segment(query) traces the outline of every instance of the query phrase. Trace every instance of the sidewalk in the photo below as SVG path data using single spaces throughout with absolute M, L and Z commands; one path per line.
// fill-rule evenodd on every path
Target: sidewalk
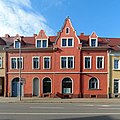
M 102 103 L 107 104 L 113 104 L 111 103 L 115 104 L 119 103 L 120 105 L 120 99 L 118 98 L 111 99 L 105 98 L 106 99 L 101 99 L 95 98 L 97 99 L 93 98 L 76 98 L 68 99 L 54 98 L 41 98 L 33 97 L 29 98 L 27 97 L 21 98 L 21 102 L 19 98 L 20 97 L 0 97 L 0 103 L 88 103 L 86 104 L 97 103 L 95 104 L 99 103 L 98 104 Z

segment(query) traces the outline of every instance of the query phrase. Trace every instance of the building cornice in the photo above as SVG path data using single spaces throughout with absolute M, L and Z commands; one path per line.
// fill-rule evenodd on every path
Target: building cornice
M 33 51 L 46 52 L 51 52 L 56 50 L 52 47 L 47 47 L 49 48 L 21 48 L 21 51 L 27 51 L 28 52 Z M 19 52 L 19 49 L 12 48 L 9 48 L 8 50 L 7 48 L 7 52 Z
M 108 74 L 108 72 L 21 72 L 21 74 Z M 19 72 L 7 72 L 7 74 L 19 74 Z
M 108 48 L 104 47 L 81 47 L 81 50 L 108 50 Z

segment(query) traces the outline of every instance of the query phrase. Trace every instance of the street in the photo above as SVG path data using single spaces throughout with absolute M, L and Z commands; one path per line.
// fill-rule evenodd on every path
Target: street
M 119 120 L 120 118 L 120 105 L 114 104 L 96 104 L 80 103 L 0 103 L 0 120 L 103 120 Z

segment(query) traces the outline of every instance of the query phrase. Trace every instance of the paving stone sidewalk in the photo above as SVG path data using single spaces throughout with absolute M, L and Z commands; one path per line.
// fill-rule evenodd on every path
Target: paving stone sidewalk
M 27 97 L 21 98 L 21 102 L 19 97 L 0 97 L 0 103 L 89 103 L 87 104 L 93 103 L 97 103 L 95 104 L 100 103 L 110 104 L 109 103 L 111 104 L 112 103 L 116 104 L 114 103 L 118 104 L 119 103 L 120 105 L 120 100 L 119 98 L 115 99 L 117 98 L 112 99 L 114 98 L 110 99 L 106 98 L 104 99 L 86 98 L 76 98 L 68 99 L 54 98 L 43 98 L 33 97 L 29 98 Z

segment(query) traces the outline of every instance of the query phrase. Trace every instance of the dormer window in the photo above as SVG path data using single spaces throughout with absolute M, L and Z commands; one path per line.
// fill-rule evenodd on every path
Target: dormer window
M 70 30 L 68 26 L 66 29 L 66 34 L 69 34 Z
M 91 38 L 90 41 L 90 46 L 93 47 L 97 47 L 98 46 L 97 39 L 95 38 Z
M 14 43 L 14 48 L 20 48 L 20 44 L 21 45 L 19 40 L 15 40 Z
M 48 41 L 46 40 L 36 40 L 36 47 L 39 48 L 44 48 L 48 47 Z

